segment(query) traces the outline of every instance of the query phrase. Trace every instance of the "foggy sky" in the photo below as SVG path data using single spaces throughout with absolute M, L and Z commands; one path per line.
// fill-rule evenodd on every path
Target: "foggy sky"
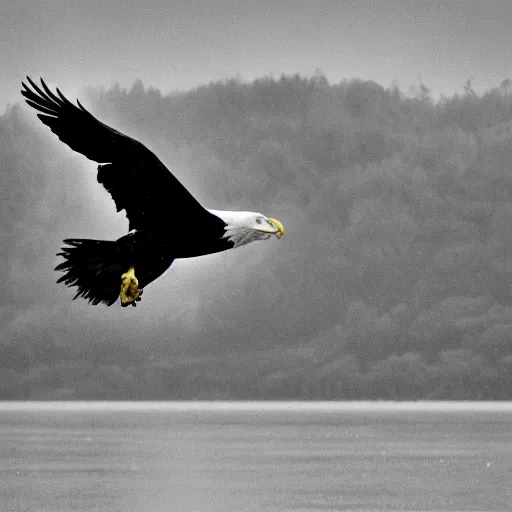
M 437 95 L 462 91 L 462 85 L 470 78 L 476 92 L 498 86 L 504 78 L 512 76 L 512 62 L 509 55 L 512 20 L 512 3 L 508 0 L 464 0 L 442 1 L 392 0 L 384 3 L 379 0 L 326 0 L 315 2 L 308 0 L 253 1 L 225 0 L 156 0 L 150 3 L 127 0 L 107 3 L 93 0 L 87 2 L 71 1 L 4 0 L 0 5 L 0 111 L 9 102 L 19 101 L 20 80 L 27 74 L 36 77 L 42 74 L 52 86 L 57 84 L 72 97 L 87 84 L 109 86 L 115 82 L 128 87 L 137 78 L 166 92 L 177 89 L 186 89 L 211 81 L 239 75 L 246 81 L 264 75 L 299 72 L 310 76 L 318 67 L 333 83 L 345 78 L 372 79 L 387 87 L 395 78 L 404 91 L 421 80 Z

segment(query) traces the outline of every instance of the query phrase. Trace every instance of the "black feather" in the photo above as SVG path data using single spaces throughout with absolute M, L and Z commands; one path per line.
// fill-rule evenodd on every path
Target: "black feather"
M 104 124 L 87 111 L 79 101 L 74 106 L 57 87 L 55 95 L 41 78 L 41 87 L 27 77 L 30 88 L 24 83 L 22 93 L 29 105 L 39 111 L 38 117 L 46 125 L 70 148 L 99 163 L 108 163 L 113 164 L 107 169 L 98 168 L 98 181 L 104 185 L 114 200 L 119 211 L 124 209 L 129 220 L 131 229 L 167 230 L 177 217 L 186 217 L 196 226 L 200 226 L 209 220 L 211 216 L 151 151 L 138 141 Z

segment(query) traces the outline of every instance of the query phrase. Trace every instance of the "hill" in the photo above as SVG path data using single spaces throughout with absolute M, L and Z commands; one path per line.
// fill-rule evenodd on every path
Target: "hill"
M 287 232 L 281 243 L 245 249 L 181 265 L 151 290 L 152 298 L 133 315 L 69 302 L 71 295 L 53 283 L 54 254 L 66 236 L 118 237 L 125 228 L 106 195 L 94 181 L 94 166 L 66 149 L 19 106 L 11 108 L 0 118 L 1 221 L 4 292 L 0 300 L 2 326 L 0 398 L 113 398 L 374 399 L 512 399 L 512 92 L 509 80 L 478 97 L 467 83 L 463 94 L 434 101 L 423 85 L 413 95 L 358 79 L 331 85 L 321 74 L 308 79 L 297 75 L 258 79 L 251 83 L 230 80 L 167 96 L 137 80 L 131 88 L 87 89 L 88 108 L 103 120 L 148 144 L 207 208 L 258 210 L 282 220 Z

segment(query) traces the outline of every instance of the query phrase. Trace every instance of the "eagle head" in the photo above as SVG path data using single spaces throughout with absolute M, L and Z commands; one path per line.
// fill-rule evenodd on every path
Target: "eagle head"
M 284 234 L 284 227 L 278 220 L 267 217 L 261 213 L 251 212 L 230 211 L 208 210 L 223 220 L 225 224 L 225 232 L 222 238 L 226 238 L 231 242 L 235 248 L 257 240 L 264 240 L 269 238 L 273 235 L 280 239 Z

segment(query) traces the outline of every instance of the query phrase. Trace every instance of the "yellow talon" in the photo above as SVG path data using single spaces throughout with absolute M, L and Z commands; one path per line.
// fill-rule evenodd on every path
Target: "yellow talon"
M 120 297 L 122 306 L 126 306 L 130 304 L 135 305 L 135 301 L 137 301 L 142 293 L 142 291 L 138 286 L 138 280 L 135 275 L 134 267 L 130 267 L 128 271 L 121 276 Z

